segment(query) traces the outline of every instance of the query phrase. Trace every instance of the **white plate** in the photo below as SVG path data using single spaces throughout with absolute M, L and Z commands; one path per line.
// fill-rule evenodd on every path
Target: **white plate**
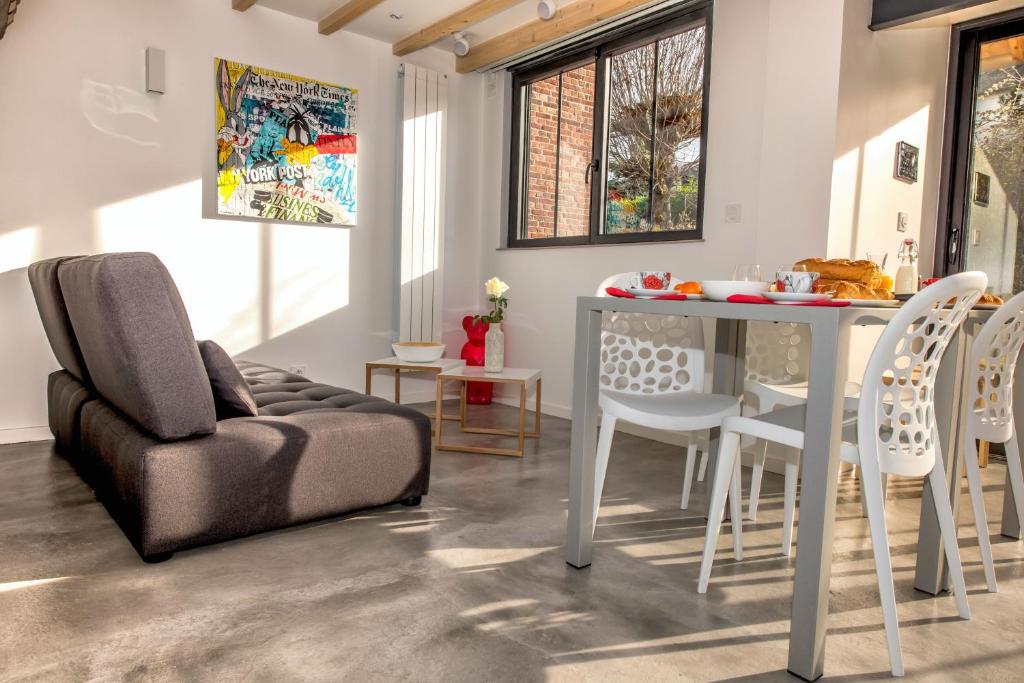
M 852 306 L 865 307 L 876 307 L 880 308 L 893 307 L 898 307 L 902 305 L 902 302 L 895 300 L 889 300 L 867 299 L 862 300 L 858 299 L 835 299 L 836 302 L 840 302 L 849 301 Z
M 822 293 L 806 293 L 784 292 L 773 292 L 769 291 L 764 294 L 766 298 L 779 303 L 800 303 L 824 301 L 834 298 L 832 294 Z
M 655 289 L 629 288 L 627 291 L 638 297 L 642 297 L 646 298 L 659 296 L 674 293 L 670 288 L 669 290 Z

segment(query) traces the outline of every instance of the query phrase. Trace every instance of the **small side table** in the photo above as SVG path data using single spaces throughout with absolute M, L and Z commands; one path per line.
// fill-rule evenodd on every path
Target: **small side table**
M 367 362 L 365 370 L 365 394 L 371 395 L 373 370 L 384 369 L 393 371 L 395 384 L 394 391 L 395 395 L 394 402 L 400 404 L 400 378 L 403 373 L 424 372 L 432 372 L 436 375 L 446 371 L 452 371 L 465 366 L 465 360 L 444 358 L 428 363 L 412 363 L 404 361 L 397 357 L 391 357 L 383 359 Z M 443 415 L 444 420 L 463 420 L 462 415 Z M 462 399 L 464 404 L 464 393 Z
M 437 386 L 435 444 L 437 450 L 465 452 L 520 457 L 525 454 L 525 438 L 540 438 L 542 378 L 540 369 L 506 368 L 501 373 L 485 373 L 482 367 L 463 366 L 437 373 Z M 519 421 L 517 430 L 474 427 L 466 427 L 466 386 L 467 382 L 485 382 L 495 384 L 510 384 L 519 386 Z M 471 433 L 518 437 L 518 449 L 510 449 L 447 444 L 442 441 L 442 422 L 450 417 L 442 415 L 442 401 L 445 383 L 450 381 L 460 382 L 460 427 L 462 432 Z M 526 409 L 527 395 L 530 385 L 535 385 L 535 423 L 533 432 L 526 432 Z

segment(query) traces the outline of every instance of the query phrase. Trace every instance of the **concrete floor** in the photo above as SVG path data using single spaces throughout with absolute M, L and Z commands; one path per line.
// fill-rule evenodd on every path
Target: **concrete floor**
M 616 435 L 592 567 L 578 572 L 562 559 L 567 489 L 569 422 L 545 417 L 543 438 L 523 460 L 445 452 L 435 455 L 431 491 L 421 508 L 394 507 L 185 552 L 160 565 L 144 565 L 89 490 L 46 442 L 0 447 L 0 679 L 7 680 L 446 680 L 784 680 L 793 564 L 780 556 L 781 478 L 767 474 L 759 523 L 747 526 L 745 561 L 733 562 L 726 528 L 708 595 L 695 593 L 704 526 L 699 488 L 691 512 L 677 510 L 683 459 L 676 448 L 623 434 Z M 986 593 L 966 496 L 960 531 L 974 619 L 960 621 L 951 597 L 932 598 L 911 589 L 921 487 L 907 479 L 890 485 L 889 519 L 907 675 L 925 680 L 1020 680 L 1024 669 L 1024 545 L 993 535 L 1000 593 Z M 888 664 L 867 529 L 852 478 L 841 480 L 826 671 L 827 679 L 888 678 Z M 998 518 L 1003 467 L 985 469 L 991 520 Z M 512 410 L 498 406 L 473 413 L 483 421 L 512 420 Z

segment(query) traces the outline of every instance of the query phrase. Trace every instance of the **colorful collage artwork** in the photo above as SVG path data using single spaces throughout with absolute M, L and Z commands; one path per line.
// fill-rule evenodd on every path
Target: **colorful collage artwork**
M 355 130 L 358 92 L 352 89 L 216 58 L 218 198 L 219 215 L 259 218 L 268 220 L 340 225 L 356 225 L 356 163 L 357 147 Z

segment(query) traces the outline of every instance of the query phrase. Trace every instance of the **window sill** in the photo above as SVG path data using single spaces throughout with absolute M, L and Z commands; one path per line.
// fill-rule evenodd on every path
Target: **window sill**
M 524 251 L 603 248 L 614 247 L 656 247 L 668 244 L 697 244 L 706 242 L 706 238 L 697 238 L 695 239 L 657 240 L 645 240 L 629 242 L 617 242 L 564 245 L 519 246 L 513 247 L 505 246 L 495 247 L 496 251 L 507 251 L 511 252 Z

